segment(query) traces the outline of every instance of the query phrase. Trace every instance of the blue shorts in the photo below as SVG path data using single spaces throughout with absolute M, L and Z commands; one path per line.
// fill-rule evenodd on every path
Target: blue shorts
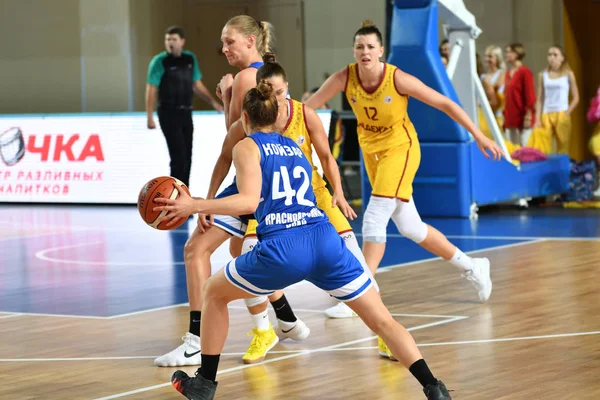
M 344 301 L 354 300 L 364 294 L 375 282 L 369 270 L 362 265 L 346 246 L 343 240 L 328 220 L 315 224 L 291 229 L 286 233 L 268 237 L 257 243 L 252 250 L 231 261 L 225 268 L 225 276 L 235 286 L 255 296 L 267 295 L 303 280 L 307 280 L 339 300 Z
M 214 224 L 225 231 L 236 237 L 243 238 L 246 231 L 249 220 L 255 217 L 251 214 L 240 216 L 218 215 L 214 215 Z M 215 197 L 217 199 L 232 196 L 230 195 L 239 194 L 235 180 L 234 182 L 227 187 Z

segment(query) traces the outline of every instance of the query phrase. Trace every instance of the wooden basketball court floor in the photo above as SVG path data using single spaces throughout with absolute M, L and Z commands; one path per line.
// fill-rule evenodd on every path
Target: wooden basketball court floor
M 135 207 L 0 206 L 0 399 L 182 399 L 168 382 L 174 369 L 153 367 L 153 358 L 177 347 L 188 325 L 182 247 L 192 226 L 172 232 L 157 232 L 141 224 Z M 414 244 L 396 235 L 390 237 L 387 255 L 376 277 L 382 290 L 384 301 L 400 322 L 410 329 L 435 375 L 445 381 L 455 399 L 600 399 L 600 318 L 598 280 L 600 265 L 600 213 L 565 210 L 556 212 L 524 212 L 483 214 L 478 221 L 441 219 L 428 221 L 466 251 L 491 258 L 494 290 L 488 304 L 478 304 L 474 291 L 453 267 L 427 254 Z M 230 306 L 231 325 L 220 368 L 218 399 L 424 399 L 418 383 L 399 364 L 378 357 L 374 336 L 358 318 L 328 321 L 322 312 L 333 300 L 308 283 L 301 283 L 285 291 L 295 311 L 312 329 L 306 342 L 281 342 L 261 365 L 243 365 L 240 358 L 249 342 L 250 320 L 240 301 Z M 227 253 L 222 247 L 214 259 L 215 268 L 227 261 Z M 193 374 L 196 366 L 184 369 Z

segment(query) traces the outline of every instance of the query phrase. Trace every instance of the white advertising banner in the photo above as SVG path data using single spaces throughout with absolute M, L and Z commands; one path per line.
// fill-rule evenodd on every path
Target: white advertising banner
M 118 114 L 0 115 L 0 202 L 71 203 L 110 203 L 135 204 L 141 187 L 152 178 L 169 175 L 169 157 L 165 140 L 160 128 L 151 131 L 146 128 L 146 115 L 141 113 Z M 194 112 L 194 142 L 190 188 L 192 195 L 204 197 L 207 192 L 213 168 L 219 155 L 226 132 L 223 114 L 212 112 Z M 328 133 L 331 117 L 330 112 L 318 111 Z M 234 173 L 233 165 L 221 188 L 231 183 Z M 315 164 L 319 164 L 318 159 L 314 153 Z

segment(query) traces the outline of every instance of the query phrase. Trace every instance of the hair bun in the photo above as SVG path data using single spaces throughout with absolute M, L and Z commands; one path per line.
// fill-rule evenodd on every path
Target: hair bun
M 376 27 L 376 24 L 371 20 L 364 20 L 362 23 L 361 28 Z
M 264 54 L 262 58 L 263 58 L 263 62 L 266 64 L 267 63 L 276 63 L 276 58 L 275 54 L 271 52 L 268 52 Z
M 273 85 L 266 80 L 264 79 L 259 82 L 259 83 L 256 88 L 262 100 L 266 100 L 273 96 L 274 90 Z

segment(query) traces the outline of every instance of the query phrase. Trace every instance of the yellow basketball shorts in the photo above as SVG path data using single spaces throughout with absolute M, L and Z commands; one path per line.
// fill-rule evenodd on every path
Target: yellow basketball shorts
M 348 221 L 339 208 L 332 206 L 332 196 L 326 187 L 322 187 L 314 190 L 317 201 L 317 207 L 325 212 L 328 217 L 330 222 L 339 234 L 344 233 L 352 230 L 352 229 Z M 252 236 L 256 236 L 256 229 L 258 224 L 256 220 L 250 220 L 246 230 L 245 237 Z
M 420 164 L 421 155 L 419 143 L 415 136 L 411 141 L 402 145 L 376 153 L 363 153 L 363 160 L 368 177 L 372 187 L 372 196 L 391 198 L 397 198 L 408 203 L 412 195 L 414 178 Z
M 592 136 L 589 142 L 589 146 L 590 150 L 594 156 L 600 156 L 600 122 L 597 124 Z

